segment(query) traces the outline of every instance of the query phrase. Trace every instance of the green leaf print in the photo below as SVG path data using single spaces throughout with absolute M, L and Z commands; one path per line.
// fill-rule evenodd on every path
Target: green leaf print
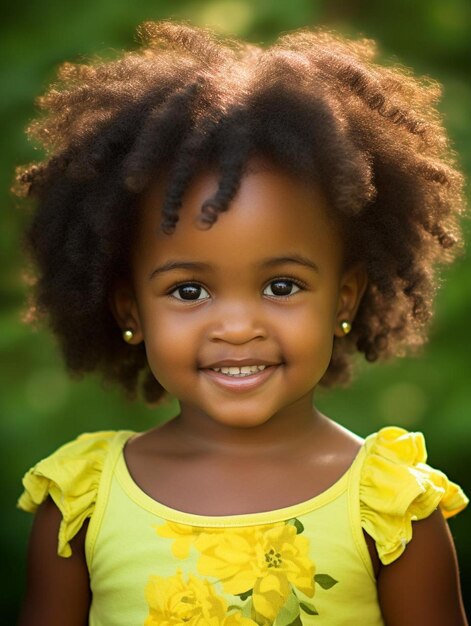
M 253 607 L 252 599 L 250 598 L 240 609 L 242 616 L 249 619 L 251 618 Z
M 301 602 L 300 605 L 301 609 L 305 612 L 310 615 L 319 615 L 318 611 L 316 609 L 312 604 L 305 602 Z
M 304 530 L 304 527 L 300 520 L 296 518 L 292 518 L 286 522 L 288 525 L 292 525 L 296 527 L 297 534 L 301 534 Z
M 240 594 L 234 594 L 236 595 L 243 601 L 247 600 L 247 599 L 253 595 L 253 589 L 251 589 L 247 591 Z
M 303 626 L 300 616 L 298 615 L 295 620 L 288 625 L 289 626 Z
M 327 574 L 316 574 L 314 577 L 314 581 L 320 585 L 323 589 L 327 590 L 331 588 L 339 582 Z
M 299 601 L 293 589 L 292 589 L 287 601 L 281 609 L 276 617 L 275 626 L 291 626 L 299 616 L 300 611 L 299 606 Z

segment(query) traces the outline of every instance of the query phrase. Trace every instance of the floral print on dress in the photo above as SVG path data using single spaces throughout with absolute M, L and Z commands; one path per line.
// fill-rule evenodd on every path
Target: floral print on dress
M 315 564 L 309 555 L 309 540 L 302 535 L 304 528 L 298 518 L 276 523 L 235 528 L 202 528 L 168 521 L 154 528 L 158 536 L 172 540 L 170 548 L 174 556 L 181 560 L 188 559 L 192 547 L 198 552 L 197 572 L 190 574 L 187 583 L 183 581 L 181 570 L 171 577 L 151 576 L 146 589 L 146 599 L 149 605 L 149 615 L 144 626 L 176 626 L 182 624 L 236 626 L 303 626 L 303 616 L 318 616 L 313 600 L 317 585 L 326 591 L 338 582 L 327 574 L 317 574 Z M 229 606 L 226 597 L 233 596 L 233 601 Z
M 215 626 L 257 626 L 256 622 L 246 618 L 238 611 L 228 614 L 228 603 L 224 598 L 216 594 L 212 586 L 208 581 L 189 574 L 187 582 L 183 577 L 182 571 L 178 569 L 176 575 L 169 577 L 151 576 L 144 591 L 149 607 L 149 614 L 143 626 Z

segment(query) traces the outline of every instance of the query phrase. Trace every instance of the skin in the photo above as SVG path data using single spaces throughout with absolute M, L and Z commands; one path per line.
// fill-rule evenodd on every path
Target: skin
M 361 440 L 320 413 L 313 404 L 314 392 L 329 364 L 334 336 L 342 338 L 341 320 L 353 320 L 366 286 L 366 275 L 362 266 L 344 266 L 342 239 L 328 213 L 327 202 L 318 188 L 306 185 L 266 163 L 254 160 L 229 210 L 209 229 L 200 228 L 200 205 L 216 191 L 217 176 L 209 171 L 197 176 L 186 193 L 176 231 L 170 236 L 158 230 L 164 185 L 158 179 L 145 196 L 131 264 L 131 279 L 116 285 L 111 304 L 119 326 L 134 330 L 133 344 L 144 341 L 150 368 L 164 388 L 179 399 L 180 413 L 169 422 L 132 439 L 125 448 L 126 463 L 135 482 L 151 497 L 173 508 L 198 514 L 223 515 L 261 511 L 289 506 L 319 494 L 336 482 L 349 468 L 361 445 Z M 403 556 L 387 567 L 381 566 L 372 538 L 365 536 L 377 577 L 380 603 L 387 626 L 461 626 L 467 624 L 462 607 L 453 541 L 440 512 L 414 524 L 414 536 Z M 73 558 L 65 559 L 55 555 L 60 514 L 51 502 L 44 503 L 37 514 L 30 543 L 28 591 L 20 624 L 81 626 L 87 623 L 90 598 L 88 575 L 84 559 L 84 528 L 73 541 Z M 229 378 L 211 368 L 240 364 L 265 364 L 264 371 L 241 379 Z

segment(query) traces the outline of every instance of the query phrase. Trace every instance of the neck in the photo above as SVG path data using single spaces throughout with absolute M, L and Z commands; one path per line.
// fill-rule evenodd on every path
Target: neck
M 312 405 L 312 396 L 308 399 L 304 398 L 281 411 L 262 424 L 250 427 L 245 427 L 230 426 L 219 422 L 198 409 L 182 405 L 180 414 L 172 421 L 172 425 L 179 437 L 188 442 L 193 448 L 203 451 L 225 454 L 233 454 L 250 456 L 255 454 L 287 452 L 298 448 L 317 435 L 327 419 Z

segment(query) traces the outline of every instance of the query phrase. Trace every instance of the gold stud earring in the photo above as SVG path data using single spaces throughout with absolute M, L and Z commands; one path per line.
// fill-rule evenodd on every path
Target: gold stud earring
M 134 333 L 132 329 L 124 329 L 122 333 L 123 338 L 126 343 L 130 343 L 133 339 L 134 337 Z
M 343 320 L 342 322 L 341 320 L 340 326 L 344 334 L 345 335 L 349 334 L 352 328 L 352 327 L 351 323 L 347 320 Z

